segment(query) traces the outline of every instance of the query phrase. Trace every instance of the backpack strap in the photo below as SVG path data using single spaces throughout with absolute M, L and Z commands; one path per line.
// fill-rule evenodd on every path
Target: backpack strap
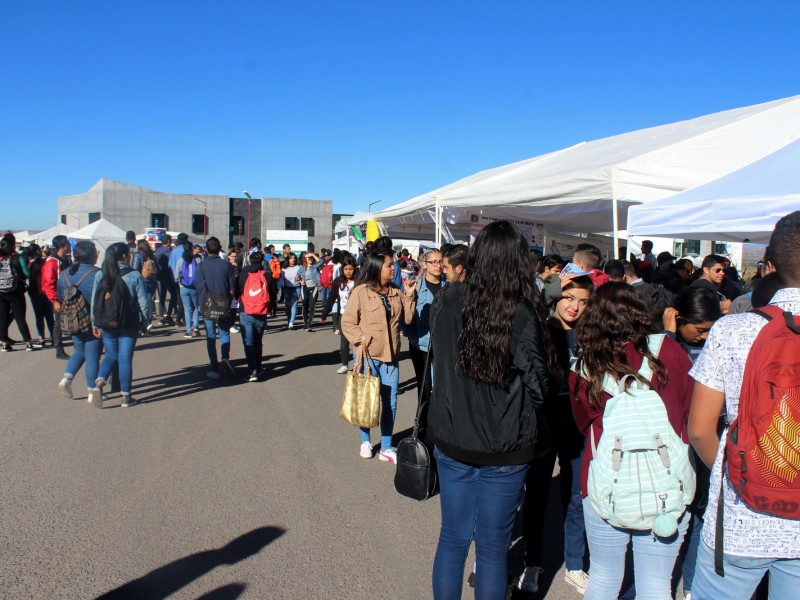
M 664 334 L 648 335 L 648 347 L 651 353 L 657 358 L 659 355 L 665 336 Z M 643 357 L 642 365 L 637 373 L 648 381 L 652 381 L 653 373 L 649 360 L 645 357 Z
M 78 281 L 74 285 L 75 287 L 79 287 L 83 282 L 89 275 L 97 272 L 99 270 L 96 268 L 89 268 L 84 275 L 80 277 Z M 73 285 L 67 277 L 67 271 L 64 272 L 65 279 L 70 286 Z

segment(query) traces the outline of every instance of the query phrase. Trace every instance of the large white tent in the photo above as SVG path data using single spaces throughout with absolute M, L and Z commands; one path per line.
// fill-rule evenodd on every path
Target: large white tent
M 495 217 L 526 219 L 558 229 L 575 232 L 617 231 L 625 228 L 627 208 L 635 204 L 656 201 L 730 173 L 768 155 L 800 138 L 800 95 L 762 104 L 740 108 L 579 144 L 562 150 L 478 173 L 376 213 L 358 213 L 347 222 L 355 225 L 371 218 L 381 219 L 393 234 L 420 233 L 424 225 L 431 229 L 439 224 L 467 224 L 473 214 Z
M 75 228 L 71 226 L 59 223 L 54 226 L 46 230 L 36 233 L 30 234 L 24 237 L 18 235 L 18 241 L 21 241 L 29 243 L 35 243 L 40 246 L 49 246 L 55 236 L 60 235 L 70 236 L 75 230 Z
M 99 219 L 99 220 L 73 232 L 68 237 L 72 240 L 90 240 L 94 242 L 98 250 L 98 264 L 102 261 L 106 250 L 113 242 L 126 242 L 126 232 L 105 219 Z
M 800 141 L 795 141 L 770 155 L 719 179 L 653 203 L 631 207 L 628 214 L 628 231 L 629 235 L 668 237 L 740 242 L 767 243 L 776 222 L 783 216 L 795 210 L 800 210 Z

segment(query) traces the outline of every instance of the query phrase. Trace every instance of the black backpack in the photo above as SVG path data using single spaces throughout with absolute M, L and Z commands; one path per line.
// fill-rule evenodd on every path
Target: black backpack
M 96 292 L 93 311 L 94 323 L 97 328 L 113 330 L 129 330 L 138 328 L 138 314 L 131 309 L 131 295 L 127 285 L 121 278 L 133 270 L 129 268 L 122 268 L 117 275 L 112 290 L 106 291 L 102 281 Z

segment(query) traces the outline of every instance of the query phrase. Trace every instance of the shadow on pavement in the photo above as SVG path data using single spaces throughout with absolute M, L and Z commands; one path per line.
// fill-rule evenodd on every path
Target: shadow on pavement
M 198 597 L 197 600 L 237 600 L 242 594 L 246 588 L 245 584 L 235 583 L 218 588 Z
M 339 354 L 337 350 L 330 350 L 330 351 L 308 354 L 265 365 L 267 372 L 267 379 L 270 379 L 293 373 L 305 367 L 318 366 L 327 366 L 340 365 Z
M 119 600 L 148 598 L 154 600 L 164 599 L 219 566 L 232 565 L 258 553 L 265 547 L 285 533 L 284 529 L 277 527 L 262 527 L 240 536 L 221 548 L 201 552 L 182 558 L 150 572 L 142 577 L 129 582 L 98 597 L 97 600 Z M 218 600 L 239 598 L 244 589 L 244 584 L 230 584 L 217 589 L 201 597 Z

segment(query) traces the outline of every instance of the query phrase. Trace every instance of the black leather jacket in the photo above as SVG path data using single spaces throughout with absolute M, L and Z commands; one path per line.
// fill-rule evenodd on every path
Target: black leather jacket
M 479 465 L 503 466 L 529 463 L 535 456 L 540 413 L 551 386 L 551 378 L 543 348 L 541 326 L 537 317 L 527 306 L 519 305 L 512 327 L 510 381 L 506 389 L 474 381 L 455 373 L 458 356 L 458 339 L 461 329 L 461 312 L 466 290 L 466 284 L 455 284 L 441 291 L 434 302 L 431 330 L 433 354 L 433 391 L 428 416 L 428 437 L 442 452 L 459 461 Z

